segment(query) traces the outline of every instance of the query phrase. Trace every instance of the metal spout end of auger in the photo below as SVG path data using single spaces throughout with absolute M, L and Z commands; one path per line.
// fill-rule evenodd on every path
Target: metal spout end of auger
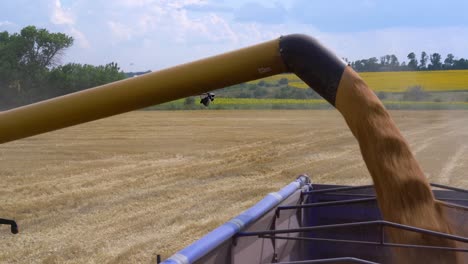
M 280 53 L 287 70 L 295 74 L 318 93 L 331 104 L 335 107 L 336 94 L 342 75 L 347 64 L 330 50 L 324 46 L 316 39 L 306 35 L 298 34 L 293 34 L 280 37 Z

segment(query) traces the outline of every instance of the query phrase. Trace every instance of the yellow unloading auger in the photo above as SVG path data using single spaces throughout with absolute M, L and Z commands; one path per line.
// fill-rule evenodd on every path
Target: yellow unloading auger
M 346 65 L 314 39 L 304 35 L 287 35 L 274 40 L 238 50 L 136 77 L 104 85 L 83 91 L 36 103 L 0 113 L 0 143 L 3 143 L 63 128 L 138 109 L 202 93 L 232 85 L 287 72 L 294 72 L 310 86 L 315 88 L 325 99 L 334 104 L 339 81 Z

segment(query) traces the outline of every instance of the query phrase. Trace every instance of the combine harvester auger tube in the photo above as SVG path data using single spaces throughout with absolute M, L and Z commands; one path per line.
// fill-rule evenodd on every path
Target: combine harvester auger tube
M 318 90 L 330 103 L 334 104 L 336 91 L 342 74 L 346 64 L 320 45 L 315 39 L 302 35 L 289 35 L 278 39 L 208 58 L 112 83 L 18 108 L 0 113 L 0 143 L 3 143 L 63 128 L 171 101 L 189 96 L 202 94 L 217 89 L 286 72 L 294 72 L 308 84 Z
M 454 230 L 454 235 L 382 220 L 373 186 L 344 186 L 312 184 L 307 176 L 303 175 L 276 193 L 269 194 L 257 204 L 161 263 L 210 263 L 392 263 L 391 248 L 400 248 L 422 252 L 444 251 L 466 253 L 468 240 L 466 227 L 468 191 L 437 185 L 433 195 L 440 200 Z M 355 122 L 348 114 L 354 110 L 347 100 L 354 100 L 353 95 L 339 86 L 348 83 L 359 82 L 358 76 L 340 59 L 314 39 L 304 35 L 287 35 L 274 40 L 220 55 L 132 78 L 18 108 L 0 113 L 0 144 L 71 126 L 190 96 L 204 94 L 216 89 L 282 73 L 293 72 L 342 113 L 351 129 Z M 387 239 L 386 229 L 396 229 L 457 242 L 457 247 L 450 247 L 396 243 Z M 354 135 L 359 138 L 359 130 L 353 131 Z M 374 101 L 371 107 L 379 104 Z

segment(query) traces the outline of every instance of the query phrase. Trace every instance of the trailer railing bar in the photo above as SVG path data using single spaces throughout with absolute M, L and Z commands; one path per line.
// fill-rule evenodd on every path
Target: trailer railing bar
M 284 262 L 274 263 L 275 264 L 307 264 L 326 263 L 349 263 L 370 264 L 380 264 L 376 262 L 373 262 L 357 258 L 349 257 L 340 257 L 338 258 L 330 258 L 324 259 L 308 260 L 298 261 Z M 270 264 L 274 264 L 272 263 L 270 263 Z
M 453 207 L 464 210 L 468 210 L 468 207 L 466 206 L 465 206 L 458 204 L 447 202 L 441 201 L 442 204 Z
M 377 197 L 373 194 L 361 194 L 345 193 L 325 193 L 322 195 L 331 195 L 348 196 L 365 197 Z
M 380 224 L 381 220 L 377 220 L 375 221 L 362 222 L 358 222 L 339 224 L 335 224 L 315 226 L 298 228 L 287 229 L 267 230 L 260 231 L 244 232 L 239 232 L 234 236 L 239 237 L 247 236 L 270 235 L 279 234 L 294 233 L 305 232 L 318 230 L 322 230 L 340 228 L 362 226 Z
M 344 193 L 324 193 L 324 195 L 328 195 L 345 196 L 364 197 L 377 197 L 374 195 L 366 194 L 362 194 Z M 448 201 L 453 201 L 468 202 L 468 199 L 458 198 L 440 197 L 436 197 L 437 200 Z
M 309 194 L 324 193 L 332 191 L 345 191 L 362 189 L 369 188 L 373 188 L 373 185 L 363 185 L 361 186 L 351 186 L 339 187 L 323 189 L 307 191 L 303 192 L 303 194 Z
M 436 200 L 449 201 L 457 201 L 464 202 L 468 202 L 468 199 L 454 198 L 447 198 L 441 197 L 443 198 L 437 198 L 436 196 Z
M 450 234 L 415 227 L 382 220 L 375 220 L 377 221 L 356 222 L 340 224 L 323 225 L 319 226 L 306 227 L 290 229 L 284 229 L 270 230 L 247 232 L 240 232 L 235 235 L 237 237 L 268 235 L 284 234 L 291 233 L 307 232 L 319 230 L 323 230 L 332 229 L 353 227 L 370 226 L 381 225 L 385 227 L 391 227 L 414 232 L 425 234 L 457 241 L 465 243 L 468 243 L 468 238 Z
M 421 249 L 442 250 L 451 251 L 464 252 L 468 252 L 468 249 L 464 248 L 441 247 L 435 246 L 409 244 L 393 243 L 369 241 L 351 240 L 336 239 L 326 238 L 321 238 L 299 237 L 277 236 L 271 235 L 260 235 L 259 238 L 278 239 L 285 240 L 308 241 L 334 242 L 344 243 L 357 244 L 366 245 L 379 246 L 392 247 L 415 248 Z
M 375 186 L 373 185 L 364 185 L 360 186 L 351 186 L 339 187 L 323 189 L 307 191 L 303 192 L 303 194 L 307 194 L 326 193 L 332 191 L 345 191 L 363 189 L 368 188 L 372 188 Z M 433 187 L 444 189 L 451 190 L 459 192 L 468 193 L 468 190 L 466 190 L 454 187 L 443 185 L 441 184 L 431 183 L 429 184 Z
M 278 206 L 277 208 L 278 212 L 280 210 L 301 209 L 299 208 L 321 207 L 324 206 L 343 205 L 357 203 L 376 201 L 375 197 L 371 198 L 363 198 L 344 200 L 337 201 L 321 202 L 311 203 L 299 205 L 283 206 Z
M 446 189 L 455 191 L 459 192 L 468 193 L 468 190 L 466 190 L 454 187 L 444 185 L 440 184 L 430 183 L 431 186 L 438 188 Z
M 378 245 L 382 245 L 381 243 L 372 241 L 351 240 L 347 240 L 328 238 L 322 238 L 302 237 L 301 236 L 295 237 L 284 236 L 266 235 L 259 235 L 258 238 L 279 239 L 284 240 L 305 241 L 311 241 L 332 242 L 349 243 L 353 244 L 374 245 L 372 246 Z

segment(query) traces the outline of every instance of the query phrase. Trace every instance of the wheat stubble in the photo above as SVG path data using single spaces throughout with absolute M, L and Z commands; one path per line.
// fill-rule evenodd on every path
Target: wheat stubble
M 435 200 L 428 182 L 425 177 L 423 172 L 410 150 L 409 146 L 381 102 L 358 75 L 351 68 L 347 67 L 344 72 L 337 92 L 336 107 L 344 117 L 353 134 L 358 141 L 364 161 L 373 179 L 380 209 L 385 220 L 446 233 L 451 233 L 450 227 L 439 205 Z M 394 263 L 457 263 L 457 255 L 451 252 L 407 250 L 401 249 L 394 249 Z M 454 247 L 455 242 L 417 233 L 388 230 L 389 238 L 396 243 L 406 243 L 435 246 Z

